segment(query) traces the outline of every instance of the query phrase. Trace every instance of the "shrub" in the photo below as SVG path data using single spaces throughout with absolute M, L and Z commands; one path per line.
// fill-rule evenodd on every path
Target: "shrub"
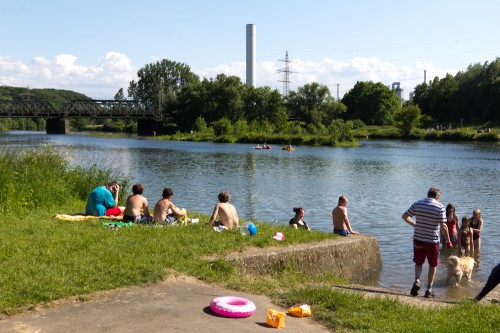
M 20 212 L 27 210 L 51 208 L 74 202 L 76 200 L 86 200 L 88 194 L 94 187 L 105 184 L 112 180 L 119 180 L 123 188 L 129 188 L 129 179 L 123 179 L 122 175 L 111 170 L 99 169 L 94 165 L 87 169 L 79 167 L 70 167 L 69 162 L 64 153 L 47 145 L 43 145 L 36 149 L 28 150 L 17 153 L 8 150 L 0 152 L 0 185 L 2 189 L 0 193 L 0 212 Z M 128 191 L 122 191 L 122 199 Z

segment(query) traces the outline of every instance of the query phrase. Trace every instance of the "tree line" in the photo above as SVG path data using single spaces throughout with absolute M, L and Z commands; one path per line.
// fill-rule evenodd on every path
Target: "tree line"
M 254 88 L 243 83 L 239 77 L 220 74 L 213 79 L 199 79 L 187 65 L 167 60 L 147 65 L 138 72 L 139 80 L 131 82 L 128 91 L 129 97 L 149 103 L 167 114 L 171 114 L 180 131 L 197 130 L 196 124 L 202 119 L 205 123 L 211 124 L 223 118 L 234 124 L 239 121 L 263 123 L 268 122 L 276 132 L 287 131 L 294 123 L 287 120 L 296 120 L 312 132 L 329 126 L 336 121 L 351 122 L 352 127 L 367 125 L 396 125 L 406 134 L 418 126 L 428 127 L 437 123 L 486 122 L 494 122 L 498 120 L 500 105 L 500 58 L 490 63 L 470 65 L 465 71 L 460 71 L 454 76 L 448 74 L 443 78 L 436 77 L 431 81 L 420 84 L 415 88 L 413 100 L 404 102 L 386 85 L 369 81 L 359 81 L 339 101 L 334 98 L 326 85 L 315 82 L 307 84 L 284 96 L 268 87 Z
M 494 122 L 498 120 L 500 104 L 500 59 L 490 63 L 474 64 L 453 76 L 448 74 L 443 78 L 436 77 L 431 81 L 420 84 L 415 88 L 413 100 L 404 102 L 386 85 L 369 81 L 359 81 L 339 100 L 335 100 L 327 86 L 316 82 L 306 84 L 284 97 L 278 90 L 267 87 L 254 87 L 243 83 L 239 77 L 220 74 L 213 78 L 200 78 L 185 64 L 166 59 L 146 65 L 138 71 L 138 79 L 130 82 L 126 97 L 122 87 L 116 94 L 115 99 L 133 99 L 167 119 L 167 127 L 174 132 L 213 131 L 215 135 L 223 135 L 232 130 L 235 135 L 247 132 L 280 133 L 298 135 L 335 135 L 332 141 L 353 140 L 349 130 L 366 125 L 397 125 L 403 134 L 408 134 L 416 127 L 432 126 L 437 123 Z M 89 97 L 76 93 L 46 89 L 35 89 L 28 93 L 22 88 L 0 87 L 0 100 L 24 100 L 34 98 L 60 102 L 65 99 L 84 99 Z M 91 123 L 100 122 L 122 130 L 133 130 L 134 123 L 108 120 L 72 120 L 72 126 L 78 128 Z M 42 125 L 34 119 L 38 127 Z

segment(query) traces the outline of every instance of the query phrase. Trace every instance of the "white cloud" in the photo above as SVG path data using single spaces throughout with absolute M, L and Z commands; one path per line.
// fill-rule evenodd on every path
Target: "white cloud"
M 137 80 L 137 69 L 126 55 L 118 52 L 109 51 L 99 59 L 96 64 L 89 66 L 79 65 L 77 56 L 69 54 L 61 54 L 52 59 L 36 56 L 29 64 L 0 55 L 0 85 L 27 86 L 34 88 L 51 88 L 72 90 L 97 99 L 111 99 L 120 87 L 126 90 L 131 80 Z M 413 64 L 401 66 L 373 57 L 356 57 L 348 61 L 341 61 L 326 57 L 319 61 L 293 60 L 289 65 L 290 74 L 289 78 L 290 82 L 289 89 L 294 90 L 308 83 L 317 82 L 328 86 L 332 94 L 336 94 L 337 84 L 340 84 L 340 97 L 354 86 L 357 81 L 368 81 L 381 82 L 389 87 L 394 82 L 400 82 L 406 99 L 416 85 L 422 83 L 424 79 L 424 70 L 427 70 L 427 81 L 431 80 L 436 76 L 442 78 L 448 73 L 455 75 L 457 70 L 442 68 L 435 68 L 432 63 L 425 63 L 418 61 Z M 283 84 L 285 63 L 278 61 L 264 61 L 256 64 L 256 76 L 257 86 L 268 86 L 281 91 Z M 246 82 L 246 65 L 244 61 L 223 64 L 201 70 L 191 69 L 202 78 L 215 78 L 217 74 L 234 75 L 240 77 L 242 82 Z
M 95 65 L 87 66 L 79 65 L 77 56 L 69 54 L 61 54 L 52 59 L 48 59 L 40 56 L 34 57 L 31 63 L 25 63 L 0 56 L 0 84 L 14 86 L 28 86 L 32 88 L 51 88 L 72 90 L 86 95 L 93 98 L 112 99 L 115 93 L 121 88 L 127 89 L 130 81 L 137 78 L 136 74 L 137 70 L 126 55 L 116 52 L 107 52 Z

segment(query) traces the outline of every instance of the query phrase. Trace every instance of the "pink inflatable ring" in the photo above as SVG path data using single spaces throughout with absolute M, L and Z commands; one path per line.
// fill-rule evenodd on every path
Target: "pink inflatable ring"
M 213 299 L 210 304 L 212 311 L 219 315 L 227 317 L 232 317 L 239 318 L 248 317 L 252 315 L 256 310 L 255 304 L 251 301 L 245 298 L 228 296 L 218 297 Z

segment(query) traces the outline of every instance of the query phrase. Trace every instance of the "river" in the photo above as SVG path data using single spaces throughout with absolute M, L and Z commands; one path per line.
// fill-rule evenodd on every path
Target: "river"
M 372 140 L 360 141 L 360 146 L 351 148 L 313 147 L 299 146 L 295 151 L 269 150 L 254 150 L 251 144 L 228 144 L 167 141 L 130 137 L 113 139 L 92 137 L 80 132 L 67 135 L 47 135 L 42 132 L 9 132 L 0 134 L 0 145 L 12 148 L 34 148 L 45 142 L 64 150 L 70 157 L 74 166 L 96 164 L 118 169 L 131 178 L 133 183 L 140 182 L 146 187 L 145 195 L 152 206 L 160 198 L 163 187 L 171 187 L 174 191 L 173 203 L 189 210 L 210 214 L 221 190 L 227 190 L 241 217 L 282 225 L 285 233 L 288 220 L 294 215 L 292 208 L 298 206 L 305 207 L 305 219 L 314 230 L 332 232 L 331 211 L 336 206 L 339 196 L 345 194 L 349 199 L 348 212 L 353 228 L 364 234 L 375 235 L 379 241 L 383 262 L 383 270 L 367 283 L 403 290 L 409 289 L 413 281 L 414 271 L 412 260 L 412 228 L 401 219 L 401 215 L 415 201 L 425 197 L 430 186 L 439 186 L 442 192 L 441 201 L 444 205 L 450 202 L 456 204 L 458 217 L 471 215 L 474 208 L 481 209 L 484 222 L 481 253 L 475 257 L 479 264 L 468 287 L 460 288 L 445 287 L 446 265 L 439 266 L 435 284 L 435 293 L 452 297 L 473 296 L 481 287 L 500 256 L 499 193 L 500 145 L 493 143 L 446 143 L 440 142 Z M 440 257 L 442 263 L 450 253 L 444 250 Z M 425 287 L 427 269 L 426 264 L 422 278 Z

